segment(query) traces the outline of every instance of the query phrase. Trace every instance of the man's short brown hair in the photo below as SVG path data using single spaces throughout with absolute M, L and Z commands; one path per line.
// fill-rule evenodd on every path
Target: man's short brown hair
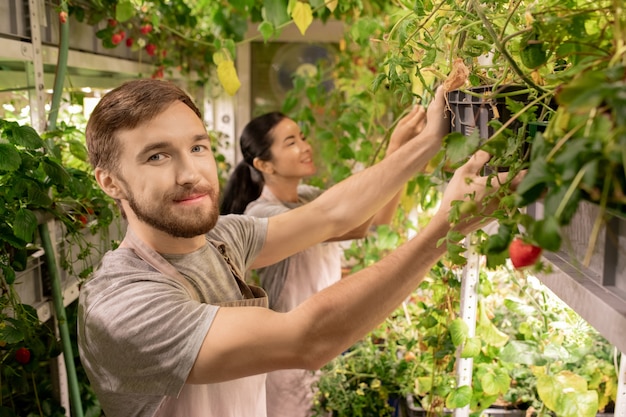
M 86 129 L 86 140 L 90 161 L 94 169 L 98 167 L 112 173 L 118 168 L 117 163 L 124 144 L 119 142 L 116 134 L 121 130 L 130 130 L 156 117 L 176 101 L 181 101 L 194 111 L 202 121 L 201 113 L 188 94 L 171 82 L 153 79 L 140 79 L 127 82 L 107 93 L 95 107 L 89 119 Z

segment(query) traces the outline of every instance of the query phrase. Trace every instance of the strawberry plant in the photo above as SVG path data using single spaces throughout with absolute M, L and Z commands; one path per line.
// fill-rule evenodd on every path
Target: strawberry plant
M 82 280 L 93 270 L 94 264 L 88 260 L 102 247 L 90 240 L 90 236 L 107 230 L 115 218 L 114 204 L 97 186 L 86 159 L 87 153 L 79 130 L 62 122 L 57 129 L 40 134 L 31 127 L 16 120 L 11 114 L 6 114 L 7 119 L 0 118 L 0 185 L 4 191 L 0 197 L 0 345 L 0 366 L 2 373 L 0 412 L 3 416 L 40 415 L 60 416 L 64 414 L 53 388 L 50 371 L 54 361 L 61 352 L 61 346 L 50 323 L 42 323 L 34 306 L 25 303 L 20 299 L 19 288 L 25 284 L 16 283 L 16 278 L 27 267 L 28 255 L 42 246 L 37 231 L 39 222 L 55 221 L 63 232 L 59 237 L 62 241 L 58 247 L 60 266 L 72 276 Z M 38 284 L 27 282 L 27 289 L 35 285 L 46 286 L 45 277 L 26 275 L 27 279 L 43 280 Z

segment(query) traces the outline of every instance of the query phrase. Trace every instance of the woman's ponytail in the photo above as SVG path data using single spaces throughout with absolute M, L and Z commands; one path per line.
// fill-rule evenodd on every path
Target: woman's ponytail
M 263 189 L 264 182 L 261 174 L 253 167 L 245 161 L 241 161 L 235 168 L 230 176 L 228 181 L 225 187 L 222 201 L 220 209 L 220 214 L 224 215 L 229 214 L 243 214 L 248 204 L 256 199 L 260 196 Z

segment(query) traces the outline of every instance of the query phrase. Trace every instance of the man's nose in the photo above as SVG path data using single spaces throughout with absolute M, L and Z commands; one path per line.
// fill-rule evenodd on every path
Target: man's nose
M 181 185 L 188 184 L 194 184 L 198 181 L 200 177 L 199 168 L 196 164 L 199 162 L 197 158 L 194 158 L 190 155 L 186 155 L 180 158 L 177 168 L 176 177 L 177 183 Z

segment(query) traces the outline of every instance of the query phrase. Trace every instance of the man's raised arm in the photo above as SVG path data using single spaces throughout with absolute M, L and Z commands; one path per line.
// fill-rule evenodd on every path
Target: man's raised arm
M 263 248 L 252 267 L 256 268 L 274 263 L 313 245 L 343 234 L 366 222 L 393 198 L 410 178 L 420 171 L 441 148 L 443 138 L 449 131 L 449 121 L 445 116 L 445 93 L 441 87 L 436 91 L 436 97 L 427 110 L 426 126 L 419 135 L 402 146 L 401 150 L 393 153 L 380 162 L 352 176 L 330 188 L 314 201 L 286 213 L 269 218 L 267 237 Z
M 489 197 L 498 191 L 499 184 L 505 182 L 507 173 L 501 173 L 499 180 L 480 176 L 480 171 L 490 156 L 484 152 L 479 152 L 466 164 L 457 170 L 443 197 L 441 207 L 426 227 L 415 237 L 375 264 L 343 279 L 318 293 L 287 313 L 280 313 L 267 309 L 249 307 L 241 308 L 221 308 L 204 341 L 201 351 L 189 377 L 191 383 L 216 382 L 279 369 L 297 368 L 318 369 L 381 323 L 416 288 L 433 265 L 446 251 L 445 244 L 439 245 L 440 240 L 451 230 L 448 216 L 452 201 L 466 199 L 471 195 L 478 204 L 477 216 L 465 219 L 457 229 L 463 233 L 469 233 L 484 224 L 485 218 L 480 216 L 493 212 L 499 200 Z M 489 207 L 480 206 L 484 201 L 489 201 Z M 487 181 L 493 186 L 486 187 Z

